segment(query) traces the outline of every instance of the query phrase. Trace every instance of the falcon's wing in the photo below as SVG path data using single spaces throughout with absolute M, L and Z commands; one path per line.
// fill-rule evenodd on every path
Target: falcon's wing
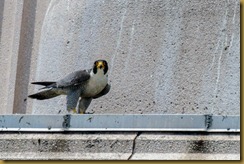
M 83 70 L 81 71 L 77 71 L 67 75 L 67 76 L 62 79 L 58 81 L 57 82 L 57 86 L 58 88 L 63 87 L 63 88 L 67 87 L 76 86 L 81 84 L 88 80 L 90 77 L 89 71 L 90 73 L 90 71 Z
M 91 98 L 95 99 L 107 94 L 110 90 L 111 86 L 112 85 L 107 84 L 103 90 L 101 92 Z

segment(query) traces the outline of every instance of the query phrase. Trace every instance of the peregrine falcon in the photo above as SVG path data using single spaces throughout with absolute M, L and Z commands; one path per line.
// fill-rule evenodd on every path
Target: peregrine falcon
M 49 99 L 61 95 L 67 95 L 66 99 L 67 101 L 67 109 L 69 113 L 77 113 L 76 108 L 79 99 L 78 113 L 83 114 L 86 110 L 90 104 L 92 100 L 100 97 L 108 93 L 110 89 L 110 85 L 108 83 L 108 65 L 106 60 L 102 60 L 95 61 L 92 69 L 86 70 L 80 70 L 69 74 L 65 77 L 55 82 L 55 81 L 32 82 L 32 84 L 43 85 L 44 87 L 40 89 L 41 91 L 37 93 L 28 96 L 28 97 L 39 100 Z

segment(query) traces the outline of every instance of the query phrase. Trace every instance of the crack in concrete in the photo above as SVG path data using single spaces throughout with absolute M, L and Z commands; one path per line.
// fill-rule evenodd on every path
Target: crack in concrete
M 135 137 L 133 141 L 132 149 L 132 153 L 131 154 L 128 158 L 127 160 L 130 160 L 135 153 L 135 147 L 136 139 L 140 136 L 142 132 L 137 132 Z

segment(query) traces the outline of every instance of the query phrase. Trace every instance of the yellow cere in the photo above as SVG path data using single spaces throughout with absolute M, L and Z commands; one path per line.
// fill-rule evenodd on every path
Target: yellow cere
M 104 63 L 101 61 L 100 61 L 96 63 L 98 69 L 101 65 L 104 69 Z

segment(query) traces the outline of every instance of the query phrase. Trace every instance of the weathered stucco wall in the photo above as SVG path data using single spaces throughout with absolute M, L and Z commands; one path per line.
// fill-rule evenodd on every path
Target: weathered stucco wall
M 240 9 L 238 0 L 224 1 L 140 1 L 62 1 L 57 0 L 41 1 L 1 1 L 3 10 L 1 16 L 1 68 L 3 85 L 1 85 L 1 113 L 23 113 L 50 114 L 65 113 L 65 97 L 58 97 L 51 100 L 37 101 L 29 99 L 25 100 L 27 95 L 39 89 L 30 85 L 30 81 L 47 80 L 56 80 L 75 70 L 90 68 L 95 60 L 101 58 L 106 59 L 109 63 L 109 77 L 112 88 L 109 94 L 92 102 L 88 111 L 98 113 L 208 113 L 229 115 L 230 114 L 239 114 L 240 82 Z
M 106 96 L 92 102 L 89 110 L 98 113 L 197 113 L 232 114 L 239 114 L 240 80 L 240 42 L 239 1 L 231 1 L 148 1 L 62 1 L 52 0 L 49 5 L 42 24 L 37 61 L 35 76 L 30 80 L 56 80 L 75 70 L 90 68 L 95 60 L 101 58 L 106 59 L 110 64 L 109 76 L 112 87 L 111 92 Z M 65 113 L 65 97 L 57 97 L 52 100 L 42 101 L 34 101 L 27 111 L 31 113 L 57 113 L 61 110 Z M 29 93 L 34 92 L 29 86 Z M 29 104 L 34 100 L 28 100 Z
M 112 113 L 123 114 L 157 113 L 170 114 L 201 114 L 240 115 L 240 5 L 238 0 L 210 0 L 206 1 L 198 0 L 173 1 L 169 0 L 142 1 L 126 0 L 119 1 L 115 0 L 104 1 L 78 0 L 0 0 L 0 105 L 1 103 L 0 114 L 24 113 L 33 114 L 60 114 L 65 113 L 66 104 L 65 95 L 53 99 L 42 101 L 27 99 L 27 95 L 37 91 L 38 87 L 31 86 L 30 81 L 56 80 L 75 70 L 91 68 L 94 61 L 102 58 L 107 60 L 109 64 L 109 81 L 112 86 L 111 91 L 105 96 L 92 101 L 88 111 L 98 114 L 108 114 Z M 128 154 L 116 159 L 139 159 L 143 157 L 153 159 L 150 155 L 154 151 L 141 152 L 142 148 L 139 143 L 151 144 L 152 147 L 157 147 L 159 140 L 164 140 L 161 134 L 148 135 L 144 133 L 139 135 L 132 134 L 128 140 Z M 202 152 L 201 159 L 227 159 L 227 153 L 230 159 L 238 159 L 239 155 L 236 149 L 231 147 L 233 143 L 228 141 L 234 141 L 234 146 L 239 144 L 238 137 L 230 134 L 226 140 L 219 138 L 227 148 L 225 152 L 210 151 Z M 200 156 L 185 152 L 182 148 L 182 156 L 178 156 L 177 153 L 164 157 L 168 159 L 192 159 L 200 159 Z M 26 134 L 44 139 L 53 136 L 48 134 Z M 171 149 L 167 152 L 159 152 L 158 159 L 163 159 L 162 153 L 172 153 Z M 16 139 L 26 136 L 12 135 L 14 144 Z M 209 136 L 203 139 L 216 141 L 216 137 Z M 172 140 L 189 140 L 175 134 L 178 138 Z M 181 147 L 189 146 L 188 142 L 182 142 Z M 174 141 L 163 142 L 162 147 Z M 194 141 L 202 141 L 202 135 Z M 124 134 L 120 133 L 119 138 L 123 139 Z M 130 153 L 139 153 L 132 157 Z M 43 158 L 52 158 L 46 156 L 45 152 Z M 3 151 L 0 151 L 0 155 L 4 156 Z M 83 140 L 78 137 L 77 142 Z M 6 138 L 3 134 L 3 143 Z M 38 157 L 32 154 L 33 159 Z M 62 139 L 66 134 L 61 134 Z M 88 147 L 87 152 L 92 152 Z M 224 133 L 221 137 L 227 137 Z M 67 134 L 68 137 L 74 134 Z M 38 142 L 37 138 L 33 142 Z M 27 152 L 26 157 L 30 157 Z M 11 151 L 15 149 L 7 149 Z
M 28 90 L 32 87 L 29 84 L 30 80 L 35 76 L 37 60 L 37 56 L 39 51 L 39 44 L 41 33 L 41 29 L 43 21 L 48 5 L 50 1 L 48 0 L 43 1 L 41 0 L 13 0 L 9 1 L 5 0 L 1 0 L 0 3 L 0 70 L 1 74 L 0 81 L 1 82 L 0 89 L 0 101 L 1 107 L 0 112 L 1 114 L 22 113 L 26 113 L 27 109 L 27 103 L 26 99 L 28 94 Z

